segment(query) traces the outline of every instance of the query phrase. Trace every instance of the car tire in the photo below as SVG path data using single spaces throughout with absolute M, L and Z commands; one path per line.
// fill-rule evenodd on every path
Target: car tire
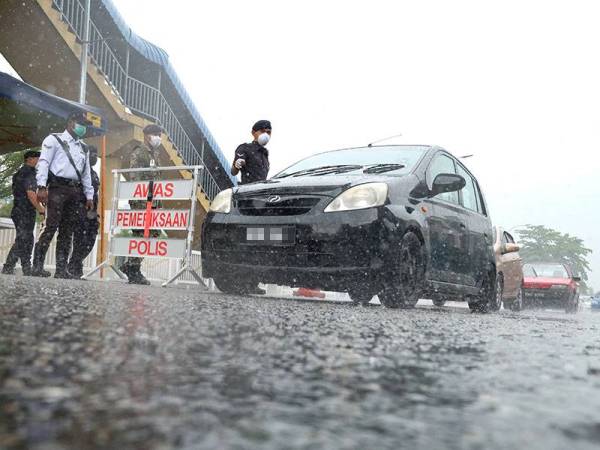
M 434 306 L 438 307 L 442 307 L 444 306 L 446 302 L 445 300 L 437 299 L 433 299 L 432 301 Z
M 578 294 L 574 294 L 568 301 L 565 307 L 565 312 L 568 313 L 577 313 L 579 308 L 579 296 Z
M 423 291 L 425 280 L 425 267 L 423 253 L 422 243 L 415 233 L 411 232 L 407 232 L 403 237 L 400 244 L 400 249 L 398 259 L 399 264 L 396 270 L 388 284 L 379 295 L 379 299 L 384 306 L 388 308 L 413 308 L 417 303 Z
M 258 283 L 254 283 L 246 281 L 243 281 L 243 277 L 234 277 L 227 275 L 220 274 L 213 277 L 213 280 L 216 286 L 222 293 L 236 295 L 244 295 L 249 293 L 258 286 Z
M 351 290 L 353 291 L 348 291 L 348 294 L 354 305 L 356 305 L 360 304 L 364 306 L 368 305 L 374 296 L 369 292 L 357 291 Z
M 502 275 L 497 275 L 496 279 L 495 294 L 491 300 L 488 304 L 489 304 L 488 310 L 491 312 L 495 312 L 500 310 L 502 305 L 502 301 L 504 290 L 503 278 Z
M 523 290 L 521 286 L 517 292 L 517 296 L 513 301 L 504 303 L 505 309 L 510 309 L 511 311 L 518 312 L 522 310 L 523 308 Z
M 482 313 L 487 313 L 494 310 L 490 308 L 496 300 L 496 288 L 497 284 L 493 277 L 488 273 L 484 279 L 481 290 L 480 295 L 468 302 L 469 309 L 473 312 Z

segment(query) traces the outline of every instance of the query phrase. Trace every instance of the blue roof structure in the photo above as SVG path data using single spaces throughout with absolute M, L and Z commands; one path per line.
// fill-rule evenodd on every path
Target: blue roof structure
M 47 135 L 53 132 L 62 132 L 70 114 L 74 112 L 83 112 L 93 124 L 88 127 L 86 137 L 99 136 L 107 132 L 107 121 L 102 110 L 59 97 L 34 87 L 3 72 L 0 72 L 0 155 L 39 146 Z
M 109 14 L 126 41 L 141 55 L 150 61 L 157 64 L 162 67 L 180 96 L 184 104 L 188 109 L 197 125 L 201 131 L 215 156 L 223 166 L 224 170 L 227 174 L 234 185 L 237 184 L 237 178 L 231 175 L 228 169 L 231 165 L 229 161 L 223 153 L 200 114 L 190 96 L 174 69 L 170 63 L 168 55 L 164 50 L 139 36 L 131 29 L 119 12 L 117 8 L 111 0 L 100 0 Z

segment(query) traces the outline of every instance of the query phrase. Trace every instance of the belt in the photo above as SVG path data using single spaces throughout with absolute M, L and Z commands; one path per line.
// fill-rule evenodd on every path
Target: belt
M 81 183 L 79 181 L 57 176 L 53 176 L 49 182 L 50 186 L 54 185 L 63 186 L 77 187 L 81 187 Z

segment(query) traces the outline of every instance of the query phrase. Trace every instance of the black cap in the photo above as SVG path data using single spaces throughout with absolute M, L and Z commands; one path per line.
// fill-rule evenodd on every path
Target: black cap
M 151 125 L 147 125 L 143 130 L 143 134 L 150 134 L 154 135 L 158 134 L 162 134 L 163 130 L 159 125 L 153 124 L 149 124 Z
M 24 153 L 24 160 L 26 160 L 29 158 L 39 158 L 41 154 L 41 152 L 39 151 L 29 150 Z
M 259 120 L 253 125 L 252 130 L 254 132 L 263 129 L 272 129 L 271 124 L 271 122 L 267 120 Z
M 68 120 L 72 120 L 82 125 L 93 125 L 91 121 L 87 118 L 86 113 L 82 111 L 74 111 L 69 115 Z

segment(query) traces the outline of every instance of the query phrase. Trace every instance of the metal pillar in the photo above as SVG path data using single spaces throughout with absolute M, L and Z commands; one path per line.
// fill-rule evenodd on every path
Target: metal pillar
M 90 36 L 90 26 L 91 4 L 91 0 L 86 0 L 84 13 L 85 17 L 83 43 L 82 41 L 81 62 L 80 85 L 79 102 L 85 105 L 86 99 L 87 68 L 88 66 L 88 51 Z

